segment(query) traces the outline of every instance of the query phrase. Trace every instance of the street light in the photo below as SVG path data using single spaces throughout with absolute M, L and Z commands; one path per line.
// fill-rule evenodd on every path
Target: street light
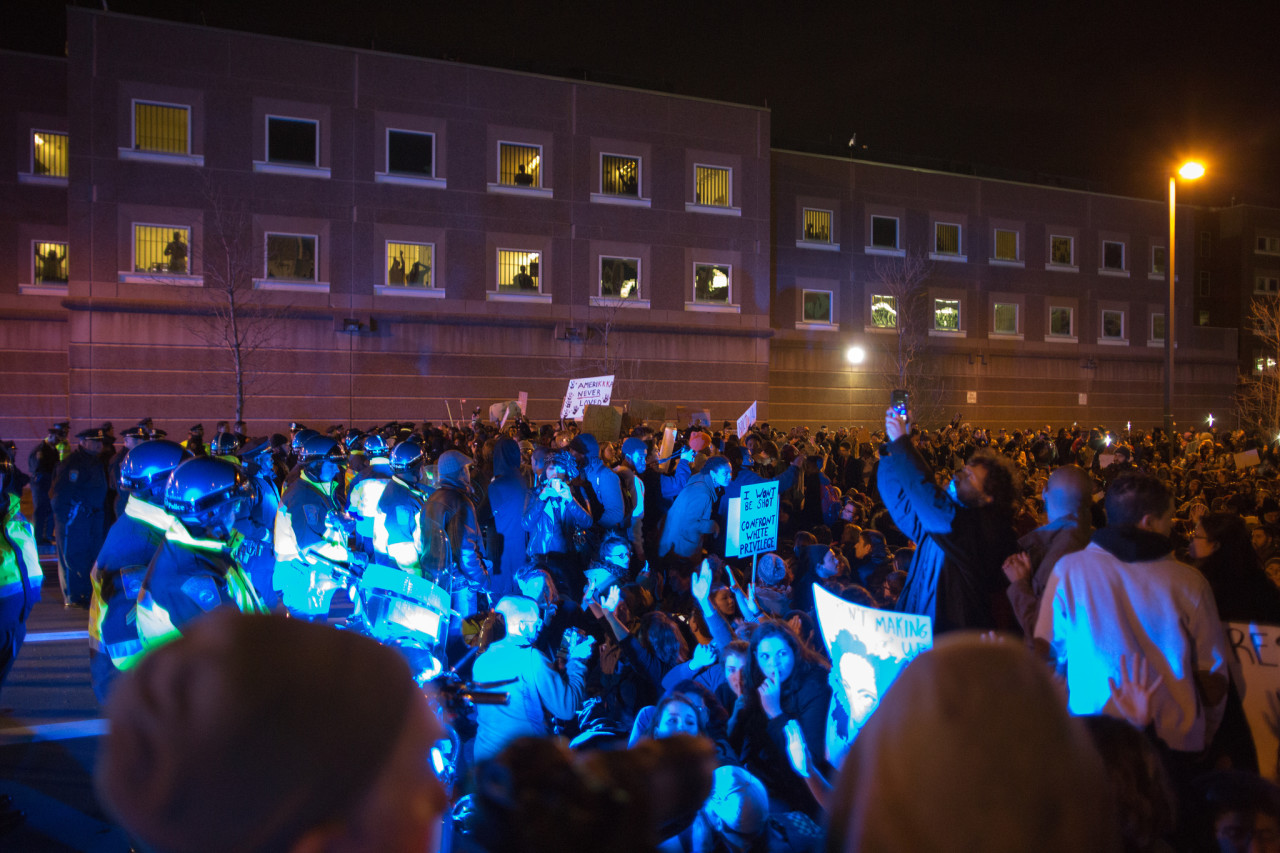
M 845 357 L 849 364 L 854 365 L 862 364 L 865 360 L 866 354 L 864 347 L 854 345 L 849 347 L 846 351 Z
M 1175 453 L 1173 437 L 1173 413 L 1172 408 L 1174 377 L 1175 283 L 1176 235 L 1176 184 L 1179 176 L 1186 180 L 1193 180 L 1203 176 L 1205 169 L 1201 163 L 1189 160 L 1179 168 L 1176 174 L 1169 177 L 1169 237 L 1166 263 L 1167 295 L 1165 322 L 1165 377 L 1163 407 L 1163 421 L 1166 438 L 1169 444 L 1171 454 Z

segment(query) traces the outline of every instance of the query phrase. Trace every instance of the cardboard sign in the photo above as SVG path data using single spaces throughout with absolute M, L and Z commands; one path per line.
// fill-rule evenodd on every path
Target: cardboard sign
M 619 438 L 622 422 L 622 413 L 612 406 L 588 404 L 585 408 L 582 430 L 592 435 L 601 443 L 615 441 Z
M 658 452 L 658 459 L 666 459 L 671 456 L 674 451 L 676 441 L 677 431 L 674 426 L 664 426 L 663 435 Z
M 1234 462 L 1236 469 L 1240 470 L 1260 464 L 1259 454 L 1257 448 L 1240 453 L 1233 454 Z
M 726 534 L 726 556 L 747 556 L 774 551 L 777 547 L 780 507 L 780 499 L 777 480 L 742 487 L 739 498 L 730 498 Z
M 899 613 L 861 606 L 842 600 L 816 584 L 813 591 L 819 625 L 836 674 L 843 692 L 833 696 L 828 715 L 827 742 L 824 746 L 828 761 L 838 768 L 861 728 L 878 706 L 881 697 L 907 664 L 922 652 L 932 647 L 932 622 L 930 617 Z M 815 752 L 817 745 L 809 744 L 810 750 Z
M 1276 761 L 1271 759 L 1277 754 L 1277 737 L 1266 720 L 1270 714 L 1271 697 L 1280 689 L 1280 627 L 1246 623 L 1227 623 L 1225 627 L 1232 651 L 1239 666 L 1243 681 L 1242 704 L 1258 755 L 1261 775 L 1273 782 L 1277 781 L 1276 774 Z
M 571 379 L 562 405 L 561 419 L 582 421 L 586 405 L 608 406 L 611 400 L 614 375 Z
M 747 432 L 757 419 L 757 407 L 758 401 L 754 401 L 749 408 L 737 420 L 737 435 L 740 437 L 745 436 Z
M 647 400 L 632 400 L 627 408 L 633 422 L 638 425 L 647 422 L 653 423 L 664 420 L 666 416 L 666 408 Z
M 709 410 L 697 410 L 690 413 L 689 418 L 689 426 L 703 427 L 710 428 L 710 414 Z
M 517 402 L 521 415 L 527 415 L 528 409 L 528 391 L 521 391 L 518 395 Z

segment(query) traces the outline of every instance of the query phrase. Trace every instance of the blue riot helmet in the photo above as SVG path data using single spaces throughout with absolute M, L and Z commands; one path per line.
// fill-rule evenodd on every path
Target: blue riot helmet
M 359 445 L 367 457 L 373 458 L 378 457 L 385 458 L 389 456 L 390 451 L 384 437 L 380 433 L 372 432 L 363 436 Z
M 341 469 L 346 463 L 346 456 L 341 445 L 334 439 L 317 433 L 304 440 L 301 448 L 299 460 L 310 477 L 317 482 L 329 482 L 336 478 Z
M 303 428 L 296 433 L 291 442 L 290 448 L 292 453 L 296 456 L 301 457 L 303 446 L 308 439 L 321 435 L 317 431 Z
M 343 437 L 342 443 L 345 450 L 349 453 L 356 451 L 362 450 L 362 444 L 361 439 L 365 436 L 362 430 L 353 427 L 346 430 Z
M 164 493 L 164 508 L 194 531 L 221 538 L 227 535 L 241 509 L 253 500 L 254 492 L 251 480 L 237 464 L 215 457 L 198 457 L 179 464 L 168 478 Z
M 391 450 L 389 460 L 393 474 L 401 479 L 411 483 L 420 482 L 422 469 L 426 459 L 426 453 L 421 444 L 415 440 L 410 440 L 398 444 Z
M 228 433 L 222 433 L 215 436 L 209 443 L 209 451 L 211 455 L 218 456 L 230 456 L 235 455 L 239 447 L 239 440 L 234 434 Z
M 144 442 L 128 451 L 121 464 L 119 486 L 121 490 L 148 503 L 159 506 L 163 504 L 165 487 L 170 474 L 184 461 L 192 458 L 192 454 L 176 442 L 159 439 Z
M 242 449 L 239 454 L 242 463 L 253 473 L 260 471 L 269 473 L 272 469 L 274 454 L 274 449 L 269 439 L 265 439 L 253 445 Z

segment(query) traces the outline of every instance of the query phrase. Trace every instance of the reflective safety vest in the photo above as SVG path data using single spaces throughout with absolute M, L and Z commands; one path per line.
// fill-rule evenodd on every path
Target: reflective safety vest
M 290 611 L 307 616 L 318 616 L 328 612 L 334 591 L 339 587 L 319 557 L 340 564 L 349 563 L 350 555 L 344 543 L 326 538 L 328 513 L 334 510 L 333 497 L 337 483 L 317 483 L 303 471 L 284 493 L 276 515 L 274 527 L 274 543 L 277 563 L 272 585 L 281 592 L 281 600 Z
M 0 597 L 20 595 L 27 589 L 39 590 L 43 581 L 43 573 L 39 565 L 38 552 L 31 523 L 21 514 L 19 498 L 12 494 L 4 494 L 0 499 L 7 500 L 7 510 L 4 517 L 0 547 Z
M 135 552 L 132 558 L 107 553 L 114 537 L 127 529 L 117 524 L 108 535 L 107 543 L 91 571 L 92 595 L 88 628 L 91 649 L 110 658 L 114 666 L 122 672 L 131 668 L 142 658 L 145 648 L 138 634 L 136 604 L 149 562 L 165 532 L 175 523 L 175 518 L 161 508 L 131 495 L 125 505 L 124 516 L 151 531 L 146 541 L 155 543 L 144 561 L 136 565 L 120 566 L 119 563 L 142 558 L 143 541 L 134 540 Z M 119 618 L 118 608 L 128 608 L 123 618 Z
M 375 517 L 373 543 L 375 552 L 387 560 L 380 561 L 414 574 L 421 574 L 420 564 L 422 559 L 423 545 L 421 529 L 421 514 L 425 504 L 425 496 L 413 485 L 394 475 L 386 487 L 378 504 Z

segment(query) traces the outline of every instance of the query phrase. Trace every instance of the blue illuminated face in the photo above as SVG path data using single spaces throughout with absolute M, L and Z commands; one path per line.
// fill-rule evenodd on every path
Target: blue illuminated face
M 794 654 L 789 644 L 782 637 L 770 636 L 760 641 L 756 650 L 756 662 L 761 671 L 767 677 L 782 683 L 790 676 L 794 668 L 795 660 Z

